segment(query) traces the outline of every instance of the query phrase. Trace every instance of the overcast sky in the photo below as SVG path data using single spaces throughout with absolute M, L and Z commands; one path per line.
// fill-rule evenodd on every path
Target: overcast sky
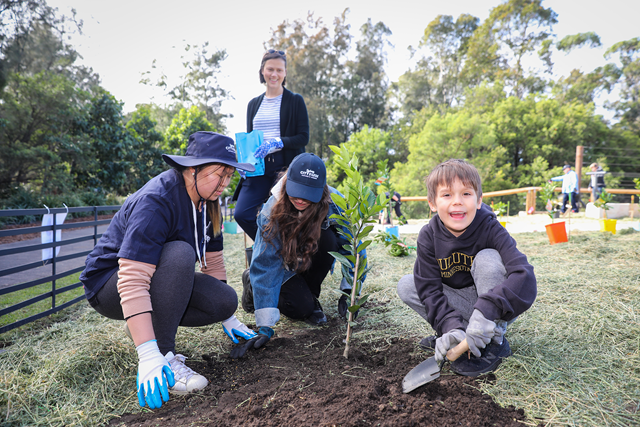
M 235 115 L 226 122 L 229 135 L 245 131 L 246 107 L 249 100 L 263 92 L 265 88 L 258 82 L 257 73 L 264 50 L 263 43 L 270 38 L 271 30 L 286 20 L 305 19 L 309 10 L 328 25 L 348 7 L 347 23 L 351 25 L 351 33 L 357 40 L 360 26 L 369 18 L 375 23 L 382 21 L 393 33 L 389 41 L 395 46 L 388 50 L 386 71 L 391 82 L 412 66 L 407 46 L 417 46 L 427 24 L 440 14 L 456 16 L 468 12 L 484 21 L 491 9 L 502 2 L 495 0 L 398 0 L 383 2 L 357 0 L 352 2 L 329 0 L 312 2 L 300 0 L 258 1 L 253 0 L 225 1 L 216 0 L 208 2 L 185 0 L 179 2 L 126 0 L 48 0 L 49 4 L 68 14 L 71 7 L 76 9 L 78 18 L 84 20 L 83 35 L 75 36 L 71 42 L 83 58 L 82 63 L 91 67 L 100 75 L 103 86 L 124 103 L 125 112 L 132 111 L 138 103 L 155 102 L 161 105 L 166 102 L 159 89 L 140 84 L 141 73 L 150 70 L 154 59 L 165 74 L 176 82 L 183 71 L 180 61 L 186 44 L 199 45 L 208 40 L 211 49 L 226 49 L 228 57 L 223 63 L 219 84 L 235 98 L 222 103 L 222 113 Z M 559 54 L 554 57 L 556 75 L 566 75 L 573 67 L 588 71 L 605 63 L 603 55 L 606 48 L 617 42 L 639 36 L 640 0 L 548 0 L 542 4 L 558 13 L 558 24 L 553 28 L 559 39 L 570 34 L 593 31 L 600 35 L 604 47 L 596 49 L 584 49 L 569 55 Z

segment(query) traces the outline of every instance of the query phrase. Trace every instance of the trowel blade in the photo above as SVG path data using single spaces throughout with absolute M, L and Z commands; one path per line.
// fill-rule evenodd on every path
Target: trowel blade
M 434 356 L 422 362 L 410 371 L 403 379 L 402 384 L 403 392 L 408 393 L 425 384 L 439 377 L 441 369 Z

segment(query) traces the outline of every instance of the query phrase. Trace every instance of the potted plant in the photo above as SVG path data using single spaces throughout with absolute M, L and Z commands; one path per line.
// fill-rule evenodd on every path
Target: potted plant
M 598 200 L 593 204 L 598 208 L 602 208 L 604 217 L 603 219 L 600 219 L 601 229 L 602 232 L 610 232 L 615 235 L 616 229 L 617 219 L 607 219 L 607 211 L 611 209 L 610 203 L 612 202 L 613 195 L 605 190 L 603 190 Z
M 549 241 L 551 245 L 558 243 L 566 242 L 568 241 L 565 223 L 564 221 L 554 223 L 554 218 L 556 218 L 557 211 L 554 200 L 556 186 L 551 182 L 547 182 L 541 189 L 540 194 L 543 200 L 546 200 L 545 209 L 546 207 L 547 214 L 551 220 L 551 224 L 545 226 Z
M 494 212 L 499 219 L 500 224 L 504 227 L 506 227 L 506 221 L 504 221 L 503 216 L 507 211 L 507 204 L 503 202 L 499 202 L 491 205 Z
M 398 257 L 406 256 L 417 249 L 416 247 L 407 245 L 405 238 L 401 239 L 398 237 L 387 232 L 384 231 L 377 234 L 375 240 L 377 242 L 382 243 L 388 248 L 388 252 L 391 256 Z

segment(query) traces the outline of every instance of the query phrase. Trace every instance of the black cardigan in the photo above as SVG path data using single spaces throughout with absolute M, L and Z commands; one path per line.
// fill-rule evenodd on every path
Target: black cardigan
M 309 141 L 309 122 L 307 110 L 303 97 L 284 88 L 281 105 L 280 114 L 280 133 L 283 144 L 283 152 L 285 164 L 288 167 L 294 157 L 301 153 L 305 152 L 305 147 Z M 261 104 L 265 95 L 264 93 L 249 102 L 247 110 L 247 132 L 253 131 L 253 120 Z

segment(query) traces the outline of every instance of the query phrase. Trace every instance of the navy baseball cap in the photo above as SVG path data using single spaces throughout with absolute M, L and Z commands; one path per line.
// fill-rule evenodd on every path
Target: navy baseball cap
M 221 163 L 239 169 L 250 172 L 256 171 L 254 165 L 247 163 L 238 163 L 237 160 L 234 139 L 214 132 L 198 131 L 189 136 L 188 145 L 186 151 L 185 156 L 162 154 L 163 160 L 172 167 L 180 166 L 185 167 L 189 167 L 198 166 L 210 163 Z
M 326 182 L 326 169 L 322 159 L 311 153 L 302 153 L 295 157 L 291 163 L 287 171 L 287 176 L 286 189 L 288 196 L 307 200 L 313 203 L 317 203 L 321 200 Z

